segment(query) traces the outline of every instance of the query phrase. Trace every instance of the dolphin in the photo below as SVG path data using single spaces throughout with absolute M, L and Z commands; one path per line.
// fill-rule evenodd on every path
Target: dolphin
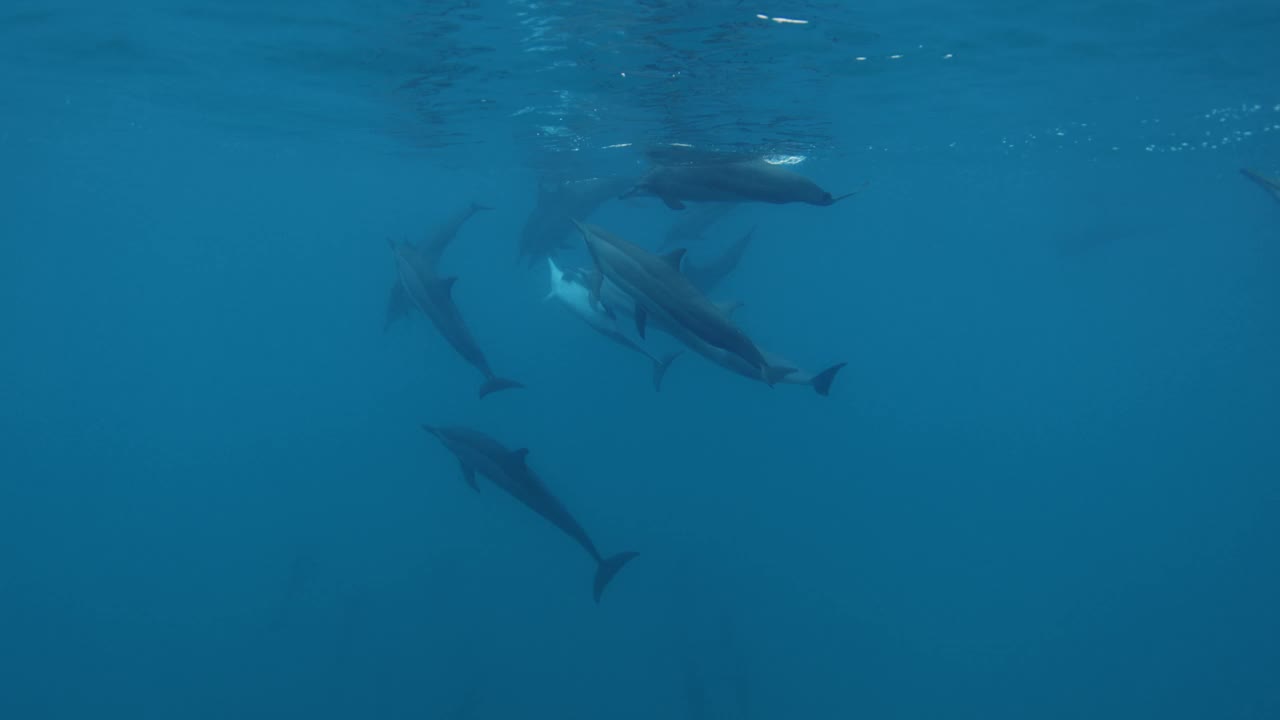
M 659 165 L 650 170 L 635 186 L 623 194 L 621 198 L 650 195 L 658 197 L 671 209 L 685 209 L 685 202 L 752 202 L 783 204 L 798 202 L 827 207 L 857 193 L 862 189 L 835 197 L 807 178 L 781 165 L 755 158 L 744 160 L 699 164 Z
M 624 305 L 632 307 L 637 332 L 643 339 L 648 315 L 654 314 L 673 327 L 677 326 L 711 346 L 736 354 L 749 365 L 759 370 L 766 383 L 771 386 L 789 370 L 772 368 L 755 343 L 725 314 L 701 293 L 693 283 L 680 272 L 680 263 L 686 250 L 681 249 L 659 256 L 593 225 L 586 225 L 574 219 L 596 268 L 589 283 L 591 303 L 600 303 L 602 285 L 606 279 L 618 287 L 625 296 Z
M 562 271 L 551 258 L 547 258 L 550 271 L 550 291 L 545 300 L 556 299 L 596 331 L 618 344 L 646 357 L 653 363 L 652 377 L 655 390 L 660 391 L 662 381 L 671 364 L 680 353 L 672 353 L 658 359 L 618 330 L 615 317 L 607 313 L 601 305 L 591 303 L 582 270 Z
M 1242 168 L 1241 173 L 1264 189 L 1276 200 L 1280 202 L 1280 179 L 1267 176 L 1253 169 Z
M 669 227 L 660 246 L 664 250 L 676 247 L 686 247 L 700 240 L 707 229 L 738 207 L 739 203 L 732 202 L 705 203 L 692 209 L 688 213 L 678 215 L 679 219 Z
M 714 363 L 746 378 L 770 384 L 770 378 L 738 355 L 712 345 L 678 324 L 670 323 L 659 315 L 655 315 L 653 320 L 654 326 Z M 778 383 L 809 386 L 820 396 L 828 396 L 836 375 L 847 363 L 837 363 L 817 373 L 810 373 L 797 369 L 788 360 L 767 351 L 761 351 L 774 373 L 773 381 Z M 614 284 L 606 280 L 600 285 L 604 304 L 620 308 L 620 312 L 627 312 L 626 295 Z M 727 315 L 732 315 L 742 304 L 737 302 L 716 304 Z
M 499 377 L 492 371 L 484 354 L 471 334 L 452 296 L 456 276 L 439 276 L 437 269 L 438 260 L 463 223 L 477 212 L 487 208 L 474 204 L 454 218 L 439 232 L 420 247 L 415 247 L 406 242 L 396 243 L 389 241 L 395 262 L 396 278 L 387 313 L 387 325 L 407 313 L 409 308 L 415 307 L 428 317 L 437 330 L 462 358 L 481 371 L 485 379 L 478 392 L 481 398 L 500 390 L 524 387 L 519 382 Z
M 454 426 L 435 427 L 423 424 L 423 429 L 435 436 L 459 461 L 464 479 L 474 490 L 480 490 L 475 477 L 478 473 L 488 478 L 501 489 L 550 522 L 582 546 L 596 563 L 593 591 L 594 600 L 598 603 L 606 587 L 621 568 L 639 554 L 634 552 L 622 552 L 609 557 L 602 556 L 584 529 L 526 463 L 528 448 L 509 450 L 493 438 L 477 430 Z
M 529 267 L 542 258 L 554 256 L 568 244 L 568 239 L 573 229 L 571 217 L 587 218 L 602 204 L 633 185 L 635 177 L 595 177 L 568 181 L 543 181 L 539 183 L 536 205 L 524 223 L 518 245 L 519 258 L 527 259 Z
M 697 265 L 685 259 L 683 272 L 698 289 L 704 293 L 709 293 L 726 277 L 734 271 L 745 253 L 755 231 L 754 227 L 722 253 L 706 265 Z
M 416 260 L 434 269 L 444 251 L 454 239 L 463 225 L 476 213 L 493 208 L 473 202 L 456 213 L 419 247 L 408 247 Z M 384 323 L 384 333 L 397 321 L 408 316 L 415 304 L 413 300 L 405 290 L 403 284 L 397 281 L 392 286 Z

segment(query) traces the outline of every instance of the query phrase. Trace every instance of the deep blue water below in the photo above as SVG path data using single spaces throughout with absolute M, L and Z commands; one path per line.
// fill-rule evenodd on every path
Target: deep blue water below
M 1273 2 L 845 2 L 422 0 L 6 2 L 0 20 L 0 719 L 146 718 L 949 719 L 1280 719 L 1280 199 L 1240 170 L 1280 179 L 1280 5 Z M 707 297 L 743 303 L 731 316 L 756 342 L 810 372 L 844 362 L 828 394 L 736 376 L 685 348 L 655 393 L 650 361 L 597 335 L 551 298 L 547 261 L 519 256 L 527 225 L 557 182 L 642 176 L 654 146 L 770 157 L 835 193 L 861 192 L 834 205 L 743 203 L 689 242 L 686 263 L 705 264 L 753 229 L 741 262 Z M 467 220 L 438 263 L 453 300 L 495 372 L 526 386 L 477 398 L 481 377 L 417 310 L 386 327 L 388 295 L 398 278 L 388 240 L 422 244 L 471 201 L 493 207 Z M 474 427 L 516 450 L 604 553 L 639 552 L 593 603 L 591 558 L 570 538 L 482 476 L 474 493 L 453 454 L 421 425 Z M 651 250 L 698 209 L 608 194 L 589 221 Z M 655 356 L 681 348 L 674 339 L 620 315 L 620 331 Z M 591 266 L 581 235 L 566 232 L 557 263 Z

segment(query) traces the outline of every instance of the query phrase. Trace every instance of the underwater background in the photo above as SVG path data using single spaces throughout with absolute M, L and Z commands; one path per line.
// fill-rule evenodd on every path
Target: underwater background
M 0 718 L 1280 718 L 1280 204 L 1239 174 L 1243 167 L 1280 177 L 1280 11 L 1276 2 L 745 2 L 391 1 L 104 3 L 8 0 L 0 13 Z M 601 340 L 548 300 L 547 264 L 519 261 L 516 245 L 543 178 L 643 173 L 643 148 L 661 143 L 776 155 L 835 194 L 866 188 L 834 207 L 759 204 L 734 210 L 689 252 L 700 260 L 755 227 L 743 263 L 712 295 L 745 303 L 734 317 L 759 339 L 814 368 L 847 361 L 828 398 L 796 386 L 765 388 L 685 352 L 655 393 L 643 363 Z M 441 262 L 459 278 L 453 294 L 494 367 L 527 387 L 477 399 L 477 377 L 418 314 L 384 331 L 387 294 L 396 276 L 386 241 L 423 238 L 473 200 L 495 208 L 470 220 Z M 589 561 L 557 530 L 485 481 L 475 494 L 422 423 L 473 426 L 518 449 L 606 552 L 639 551 L 599 604 L 591 602 Z M 652 198 L 605 201 L 590 221 L 654 249 L 678 214 Z M 575 234 L 563 257 L 588 262 Z

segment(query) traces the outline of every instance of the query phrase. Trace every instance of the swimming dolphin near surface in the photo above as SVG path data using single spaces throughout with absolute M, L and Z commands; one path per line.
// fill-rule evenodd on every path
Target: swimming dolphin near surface
M 478 393 L 481 398 L 500 390 L 524 387 L 516 381 L 498 377 L 491 369 L 485 356 L 471 334 L 452 296 L 452 289 L 458 277 L 454 276 L 441 277 L 436 267 L 440 256 L 465 222 L 476 213 L 487 208 L 473 203 L 470 207 L 457 215 L 434 236 L 420 247 L 415 247 L 406 242 L 396 243 L 389 241 L 395 259 L 396 277 L 387 312 L 387 326 L 416 306 L 428 318 L 437 330 L 462 358 L 482 372 L 485 379 Z
M 652 314 L 673 327 L 678 327 L 707 344 L 739 356 L 750 366 L 758 369 L 767 384 L 771 386 L 790 370 L 773 368 L 752 340 L 700 291 L 679 269 L 685 251 L 681 249 L 659 256 L 593 225 L 585 225 L 575 219 L 596 269 L 589 281 L 591 303 L 601 303 L 601 289 L 606 278 L 626 296 L 621 302 L 631 308 L 638 334 L 644 338 L 648 315 Z
M 736 354 L 711 345 L 678 324 L 672 324 L 656 314 L 653 320 L 654 326 L 714 363 L 744 377 L 769 384 L 769 379 L 757 367 L 753 366 Z M 787 360 L 764 350 L 763 355 L 775 374 L 774 381 L 781 384 L 808 385 L 820 396 L 828 396 L 836 375 L 847 363 L 841 362 L 816 373 L 810 373 L 797 369 Z M 607 280 L 600 285 L 604 304 L 618 307 L 620 312 L 626 313 L 626 296 L 612 283 Z M 726 315 L 732 315 L 742 304 L 736 303 L 717 304 Z
M 705 265 L 696 265 L 686 259 L 683 264 L 683 272 L 698 289 L 704 293 L 708 293 L 736 269 L 749 245 L 755 230 L 754 227 L 717 257 Z
M 545 299 L 556 299 L 596 331 L 618 344 L 649 359 L 653 365 L 652 377 L 655 390 L 660 391 L 662 381 L 671 364 L 680 353 L 671 353 L 659 359 L 637 344 L 617 329 L 616 317 L 612 316 L 600 305 L 591 303 L 583 272 L 579 270 L 562 271 L 551 258 L 547 258 L 550 271 L 550 291 Z
M 664 250 L 676 247 L 687 247 L 703 239 L 705 231 L 711 226 L 739 207 L 739 203 L 731 202 L 700 204 L 687 212 L 676 217 L 680 218 L 669 227 L 660 246 Z
M 529 266 L 545 257 L 552 257 L 567 246 L 573 227 L 571 218 L 587 218 L 602 204 L 633 185 L 635 178 L 597 177 L 567 181 L 543 181 L 539 183 L 536 205 L 524 223 L 518 247 L 519 257 L 527 259 Z
M 1242 168 L 1241 173 L 1248 178 L 1266 190 L 1275 200 L 1280 201 L 1280 179 L 1269 177 L 1255 170 Z
M 680 210 L 685 208 L 685 202 L 754 202 L 781 204 L 798 202 L 827 207 L 860 191 L 834 196 L 807 178 L 783 166 L 757 158 L 752 159 L 696 164 L 660 165 L 655 167 L 620 198 L 650 195 L 658 197 L 670 208 Z
M 474 490 L 480 490 L 476 480 L 477 473 L 488 478 L 497 486 L 556 526 L 585 549 L 597 565 L 593 586 L 593 599 L 598 603 L 605 588 L 621 568 L 639 554 L 634 552 L 622 552 L 609 557 L 602 556 L 584 529 L 528 466 L 526 460 L 529 451 L 525 448 L 509 450 L 493 438 L 479 431 L 462 427 L 434 426 L 422 425 L 423 429 L 435 436 L 459 461 L 464 479 Z

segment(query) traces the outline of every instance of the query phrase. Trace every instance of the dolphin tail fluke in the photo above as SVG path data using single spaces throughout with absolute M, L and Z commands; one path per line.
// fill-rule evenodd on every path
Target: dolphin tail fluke
M 789 375 L 797 371 L 797 368 L 774 366 L 765 367 L 764 376 L 765 383 L 772 387 L 780 382 Z
M 479 390 L 479 397 L 483 398 L 492 393 L 503 390 L 524 388 L 526 386 L 516 381 L 502 378 L 494 376 L 488 379 L 483 383 Z
M 814 376 L 810 383 L 817 394 L 825 397 L 829 395 L 831 385 L 834 380 L 836 375 L 847 363 L 841 362 L 826 369 Z
M 662 382 L 672 363 L 681 353 L 678 351 L 666 355 L 660 359 L 654 359 L 653 382 L 656 391 L 660 391 Z
M 635 552 L 623 552 L 601 560 L 598 565 L 594 580 L 593 595 L 595 602 L 598 603 L 606 587 L 620 570 L 639 554 Z

